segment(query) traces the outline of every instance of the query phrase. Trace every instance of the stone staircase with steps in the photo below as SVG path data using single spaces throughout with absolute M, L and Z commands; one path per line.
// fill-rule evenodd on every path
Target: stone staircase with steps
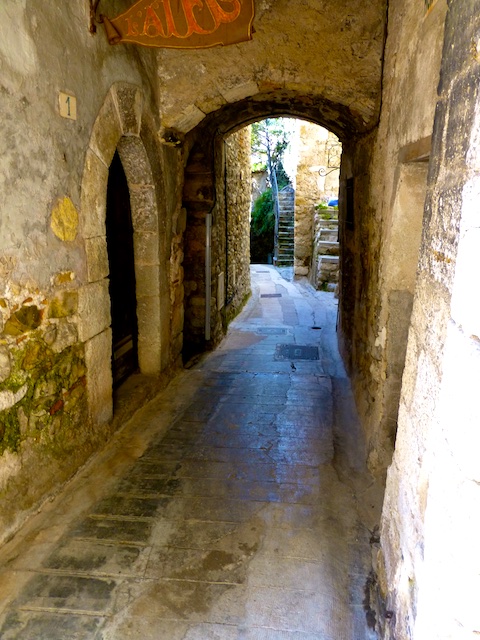
M 338 281 L 339 263 L 338 220 L 338 211 L 334 209 L 328 209 L 317 212 L 315 219 L 315 232 L 313 262 L 312 284 L 318 289 L 334 291 Z M 329 215 L 329 219 L 324 218 Z
M 278 234 L 276 252 L 277 259 L 276 266 L 281 267 L 292 266 L 294 261 L 294 212 L 295 192 L 292 186 L 287 186 L 279 192 L 279 217 Z

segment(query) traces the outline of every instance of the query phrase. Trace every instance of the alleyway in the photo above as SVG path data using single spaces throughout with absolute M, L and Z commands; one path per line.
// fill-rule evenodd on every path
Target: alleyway
M 252 266 L 254 295 L 218 350 L 186 369 L 162 394 L 135 416 L 103 454 L 99 455 L 5 547 L 0 558 L 0 639 L 5 640 L 129 639 L 364 640 L 374 637 L 367 627 L 364 602 L 371 552 L 370 537 L 379 516 L 380 496 L 363 468 L 364 451 L 346 377 L 335 346 L 336 302 L 331 294 L 311 291 L 307 286 L 286 281 L 272 266 Z

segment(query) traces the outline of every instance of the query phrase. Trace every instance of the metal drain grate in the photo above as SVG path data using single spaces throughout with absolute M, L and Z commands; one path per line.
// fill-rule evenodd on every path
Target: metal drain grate
M 278 361 L 285 360 L 319 360 L 319 354 L 318 347 L 314 346 L 290 344 L 277 344 L 274 359 Z
M 260 297 L 263 298 L 278 298 L 282 297 L 282 294 L 278 293 L 275 293 L 271 294 L 261 294 Z

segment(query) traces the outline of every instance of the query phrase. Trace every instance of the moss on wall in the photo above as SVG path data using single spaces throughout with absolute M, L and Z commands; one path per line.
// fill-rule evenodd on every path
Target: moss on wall
M 22 441 L 28 438 L 39 440 L 50 448 L 53 454 L 63 448 L 58 446 L 58 440 L 68 438 L 68 427 L 77 423 L 86 412 L 85 369 L 83 345 L 77 344 L 67 347 L 58 353 L 46 343 L 43 331 L 39 331 L 32 334 L 27 340 L 11 350 L 12 362 L 11 373 L 0 385 L 0 397 L 4 397 L 4 404 L 12 404 L 0 412 L 0 455 L 6 450 L 17 452 Z

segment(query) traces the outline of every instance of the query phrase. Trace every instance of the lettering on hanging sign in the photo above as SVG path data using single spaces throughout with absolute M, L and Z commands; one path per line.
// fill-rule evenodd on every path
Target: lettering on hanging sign
M 229 45 L 251 40 L 254 14 L 254 0 L 139 0 L 122 14 L 112 19 L 102 16 L 109 44 L 134 43 L 150 47 L 184 48 L 205 48 L 220 45 Z
M 425 8 L 425 14 L 427 14 L 432 10 L 434 6 L 437 2 L 437 0 L 424 0 Z

